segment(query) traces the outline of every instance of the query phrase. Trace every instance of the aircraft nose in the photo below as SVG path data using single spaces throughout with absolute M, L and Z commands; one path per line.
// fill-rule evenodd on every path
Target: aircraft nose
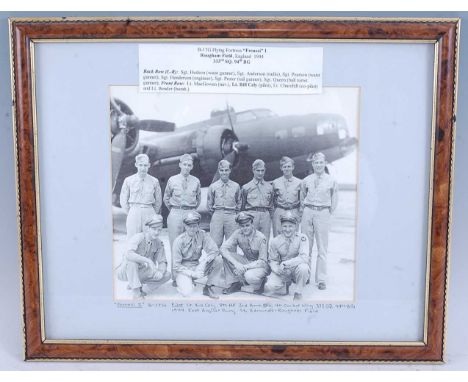
M 340 140 L 343 140 L 348 138 L 349 137 L 349 133 L 347 127 L 345 126 L 339 126 L 338 129 L 338 136 Z
M 315 132 L 317 136 L 321 136 L 333 134 L 337 134 L 340 140 L 349 136 L 347 127 L 345 119 L 341 115 L 335 114 L 320 114 L 318 115 L 312 115 L 311 121 L 315 126 Z

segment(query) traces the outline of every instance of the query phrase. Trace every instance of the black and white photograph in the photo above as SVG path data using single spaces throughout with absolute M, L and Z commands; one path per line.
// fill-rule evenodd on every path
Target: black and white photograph
M 113 258 L 114 301 L 200 301 L 246 300 L 296 302 L 353 302 L 355 297 L 356 238 L 360 88 L 356 87 L 324 87 L 322 93 L 309 95 L 196 94 L 142 93 L 137 86 L 110 86 L 110 143 L 112 157 Z

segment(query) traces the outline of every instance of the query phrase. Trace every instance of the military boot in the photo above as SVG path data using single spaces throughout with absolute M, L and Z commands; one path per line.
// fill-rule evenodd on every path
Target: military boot
M 264 293 L 264 289 L 266 282 L 266 277 L 265 277 L 260 285 L 258 289 L 254 290 L 253 293 L 258 294 L 262 294 Z
M 231 294 L 241 290 L 242 284 L 239 282 L 235 282 L 232 284 L 227 288 L 223 290 L 223 294 Z
M 203 295 L 207 296 L 213 299 L 219 299 L 219 295 L 218 297 L 212 289 L 211 286 L 207 285 L 205 285 L 203 289 Z
M 294 301 L 298 301 L 302 300 L 302 294 L 297 292 L 295 292 L 294 295 L 293 299 Z

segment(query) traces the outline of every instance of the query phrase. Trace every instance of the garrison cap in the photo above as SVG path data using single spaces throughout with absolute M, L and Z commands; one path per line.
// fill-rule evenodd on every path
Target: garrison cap
M 326 160 L 325 154 L 322 153 L 322 152 L 318 152 L 314 154 L 311 158 L 311 160 L 312 162 L 316 160 L 321 159 Z
M 149 163 L 149 158 L 147 154 L 140 154 L 135 157 L 135 162 L 138 163 L 146 162 Z
M 291 212 L 287 211 L 287 212 L 280 216 L 280 221 L 281 223 L 286 222 L 290 222 L 294 224 L 297 224 L 297 219 Z
M 257 159 L 253 162 L 252 167 L 253 171 L 254 170 L 260 167 L 265 167 L 265 162 L 261 159 Z
M 192 224 L 196 224 L 200 222 L 201 219 L 201 215 L 196 211 L 190 211 L 185 217 L 184 216 L 183 223 L 188 225 Z
M 254 216 L 251 214 L 247 212 L 241 212 L 236 216 L 235 220 L 238 224 L 242 224 L 248 221 L 252 221 L 254 220 Z
M 161 226 L 162 228 L 163 222 L 163 218 L 162 216 L 158 214 L 146 221 L 145 225 L 149 227 L 154 226 Z
M 218 164 L 218 169 L 222 168 L 223 167 L 228 167 L 230 170 L 231 168 L 232 167 L 230 162 L 224 159 L 222 160 L 220 160 Z
M 293 159 L 289 157 L 285 156 L 283 156 L 280 161 L 280 166 L 281 168 L 284 164 L 289 163 L 291 163 L 293 167 L 295 163 Z
M 189 154 L 184 154 L 180 157 L 179 162 L 182 163 L 186 161 L 190 161 L 193 162 L 193 159 L 191 155 Z

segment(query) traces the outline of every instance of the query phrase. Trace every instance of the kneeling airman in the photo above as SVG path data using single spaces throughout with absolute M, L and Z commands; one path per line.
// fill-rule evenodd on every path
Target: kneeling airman
M 310 275 L 310 270 L 309 245 L 307 235 L 296 232 L 297 218 L 289 211 L 280 217 L 281 227 L 281 234 L 272 239 L 270 243 L 270 249 L 268 259 L 271 272 L 267 279 L 265 287 L 266 292 L 270 291 L 277 294 L 281 289 L 286 288 L 286 294 L 289 294 L 289 287 L 293 281 L 296 285 L 294 297 L 294 300 L 301 300 L 303 290 Z
M 131 289 L 134 299 L 142 298 L 156 289 L 165 283 L 170 279 L 171 275 L 167 270 L 167 261 L 164 246 L 159 237 L 163 224 L 163 219 L 161 215 L 156 215 L 145 223 L 147 230 L 136 234 L 131 237 L 128 243 L 128 248 L 122 263 L 117 270 L 117 276 L 119 280 L 128 282 L 128 289 Z M 147 291 L 142 291 L 145 284 Z
M 267 242 L 265 237 L 260 231 L 256 230 L 253 224 L 254 216 L 246 212 L 241 212 L 236 217 L 236 221 L 239 227 L 224 243 L 221 247 L 221 254 L 224 262 L 215 262 L 214 272 L 224 274 L 224 282 L 226 289 L 222 292 L 225 294 L 230 294 L 241 290 L 243 285 L 251 285 L 255 293 L 263 293 L 263 288 L 266 276 L 269 270 L 267 260 Z M 220 266 L 224 268 L 224 272 L 219 271 Z M 242 253 L 238 253 L 238 247 Z
M 219 281 L 216 276 L 212 271 L 214 261 L 219 257 L 219 250 L 211 237 L 199 227 L 201 216 L 197 211 L 190 211 L 183 220 L 185 231 L 175 239 L 173 246 L 172 256 L 172 267 L 177 285 L 177 290 L 182 296 L 187 297 L 192 294 L 194 287 L 194 281 L 208 275 L 208 278 L 203 290 L 203 294 L 211 298 L 218 298 L 212 289 L 212 285 L 217 285 Z

